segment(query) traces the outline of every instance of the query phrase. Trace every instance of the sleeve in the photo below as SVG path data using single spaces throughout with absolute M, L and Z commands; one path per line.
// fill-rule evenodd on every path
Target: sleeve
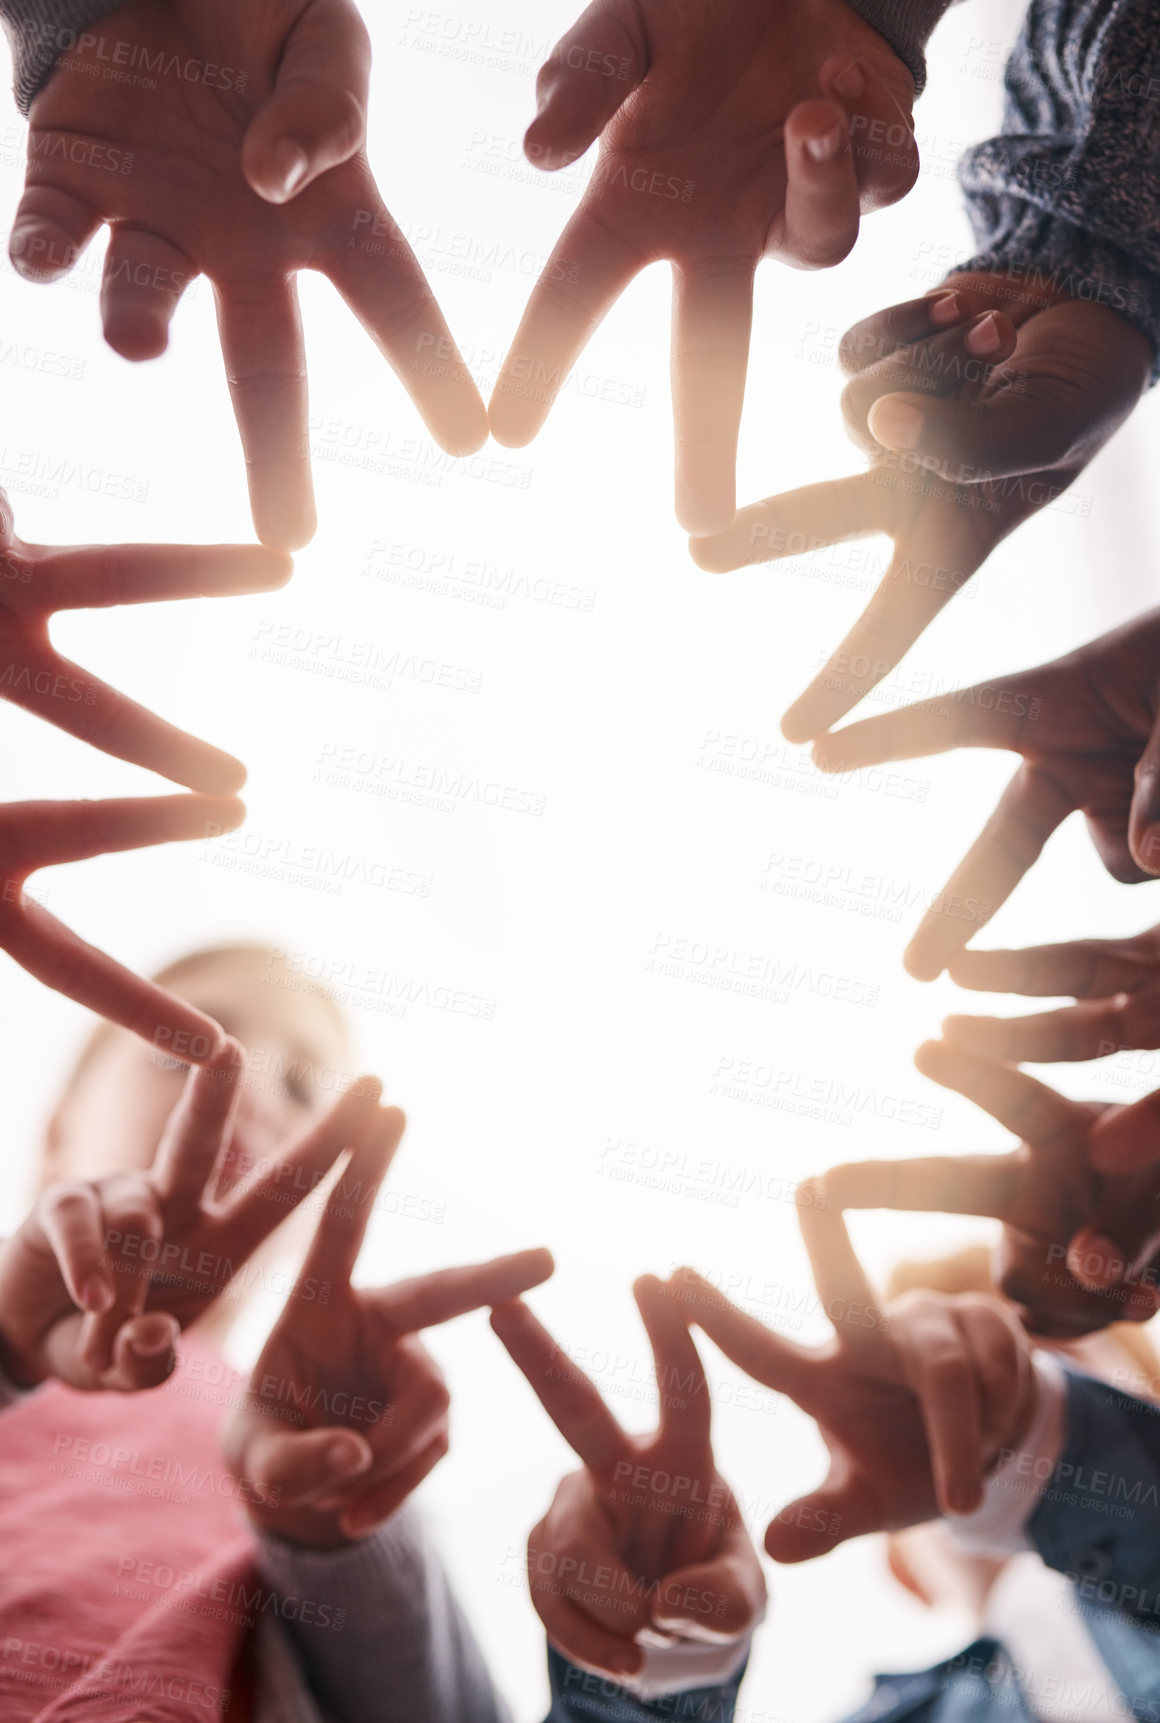
M 1160 1537 L 1160 1406 L 1132 1397 L 1102 1381 L 1067 1372 L 1067 1437 L 1061 1456 L 1042 1481 L 1042 1491 L 1027 1526 L 1033 1545 L 1047 1564 L 1071 1578 L 1080 1601 L 1112 1606 L 1155 1627 L 1160 1626 Z
M 301 1659 L 314 1694 L 335 1723 L 415 1723 L 416 1719 L 438 1719 L 440 1723 L 510 1723 L 508 1710 L 493 1686 L 482 1656 L 441 1565 L 412 1507 L 405 1506 L 372 1537 L 331 1553 L 304 1549 L 263 1533 L 258 1540 L 258 1560 L 266 1581 L 283 1601 L 279 1614 Z
M 114 8 L 118 0 L 0 0 L 0 18 L 9 40 L 14 62 L 14 92 L 18 108 L 26 117 L 33 99 L 50 75 L 58 57 L 75 46 L 79 33 Z
M 669 1689 L 645 1699 L 612 1679 L 576 1668 L 549 1644 L 548 1659 L 552 1704 L 546 1723 L 654 1723 L 655 1719 L 679 1717 L 683 1723 L 732 1723 L 748 1655 L 748 1635 L 739 1667 L 729 1677 L 677 1693 Z
M 916 95 L 921 94 L 926 84 L 925 47 L 936 25 L 955 0 L 849 0 L 850 7 L 878 31 L 910 71 L 915 81 Z
M 1160 375 L 1160 155 L 1160 0 L 1033 0 L 1005 73 L 1006 100 L 1002 134 L 967 151 L 958 169 L 979 251 L 960 269 L 1007 275 L 1021 286 L 1101 304 L 1124 317 L 1150 341 L 1158 357 L 1153 376 Z
M 968 1553 L 999 1557 L 1031 1549 L 1028 1524 L 1064 1448 L 1068 1430 L 1068 1394 L 1066 1373 L 1050 1354 L 1037 1350 L 1032 1356 L 1038 1387 L 1035 1413 L 1017 1449 L 1001 1449 L 996 1467 L 986 1481 L 982 1503 L 972 1514 L 947 1519 L 944 1523 L 954 1543 Z

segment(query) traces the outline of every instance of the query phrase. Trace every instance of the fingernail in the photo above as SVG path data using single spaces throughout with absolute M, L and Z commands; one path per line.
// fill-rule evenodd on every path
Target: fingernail
M 31 226 L 27 225 L 17 226 L 11 230 L 9 238 L 9 255 L 14 258 L 22 256 L 27 248 L 31 236 L 34 230 Z
M 959 320 L 962 315 L 962 308 L 958 293 L 947 292 L 934 295 L 929 303 L 929 314 L 931 322 L 938 326 L 947 326 Z
M 807 137 L 804 141 L 805 150 L 812 160 L 818 163 L 823 163 L 835 159 L 841 149 L 844 136 L 842 127 L 836 126 L 824 134 Z
M 1160 873 L 1160 823 L 1147 825 L 1136 846 L 1136 860 L 1141 867 L 1152 874 Z
M 976 356 L 985 356 L 998 350 L 1003 342 L 995 313 L 987 313 L 981 320 L 970 328 L 964 338 L 964 344 L 968 351 Z
M 84 1283 L 81 1289 L 81 1303 L 84 1310 L 99 1314 L 103 1313 L 111 1307 L 114 1301 L 114 1292 L 102 1276 L 93 1273 Z
M 1085 1283 L 1102 1286 L 1118 1284 L 1123 1278 L 1126 1268 L 1123 1251 L 1113 1242 L 1099 1235 L 1092 1237 L 1086 1237 L 1080 1242 L 1073 1241 L 1068 1250 L 1067 1259 L 1068 1268 L 1075 1277 Z
M 162 1321 L 150 1321 L 141 1326 L 133 1336 L 130 1343 L 133 1351 L 142 1357 L 152 1357 L 169 1350 L 173 1343 L 172 1331 L 168 1324 Z
M 914 449 L 923 430 L 924 415 L 909 404 L 895 399 L 885 398 L 875 402 L 868 412 L 868 425 L 873 436 L 883 446 L 900 450 Z
M 305 179 L 309 169 L 309 161 L 301 146 L 289 139 L 284 139 L 274 146 L 273 157 L 276 168 L 276 179 L 284 198 L 290 198 Z
M 865 88 L 865 78 L 857 62 L 852 62 L 839 75 L 832 80 L 832 87 L 842 95 L 853 99 L 862 95 Z
M 331 1469 L 340 1476 L 350 1477 L 364 1471 L 369 1463 L 369 1457 L 365 1450 L 348 1441 L 337 1440 L 328 1445 L 326 1452 L 326 1459 Z
M 958 1515 L 965 1515 L 973 1512 L 980 1502 L 981 1494 L 977 1487 L 961 1479 L 948 1487 L 948 1506 L 951 1512 Z

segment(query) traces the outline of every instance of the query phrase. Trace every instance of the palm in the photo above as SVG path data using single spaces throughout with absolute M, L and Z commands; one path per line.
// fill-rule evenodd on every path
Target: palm
M 599 135 L 601 155 L 580 207 L 558 242 L 522 320 L 488 411 L 498 440 L 517 446 L 532 439 L 592 331 L 637 272 L 660 259 L 675 264 L 673 353 L 677 512 L 690 532 L 718 532 L 733 517 L 735 451 L 746 369 L 755 266 L 769 252 L 809 265 L 838 262 L 856 238 L 859 208 L 892 201 L 910 187 L 917 165 L 908 121 L 914 82 L 877 33 L 840 0 L 818 0 L 792 9 L 738 0 L 724 11 L 701 0 L 636 4 L 597 0 L 555 50 L 540 78 L 541 112 L 528 133 L 528 154 L 549 164 L 575 158 Z M 880 149 L 858 164 L 845 143 L 836 153 L 837 197 L 843 213 L 829 224 L 803 184 L 798 123 L 848 130 L 847 112 L 829 97 L 825 68 L 840 69 L 845 54 L 865 67 L 874 85 L 865 102 L 896 141 L 894 153 Z
M 433 436 L 455 454 L 477 447 L 486 431 L 483 408 L 412 252 L 379 198 L 363 149 L 331 168 L 288 203 L 273 203 L 254 192 L 243 170 L 247 131 L 273 94 L 286 50 L 323 16 L 320 0 L 270 0 L 262 6 L 237 7 L 231 0 L 183 0 L 164 8 L 152 0 L 131 0 L 102 20 L 102 39 L 131 43 L 137 66 L 159 65 L 147 103 L 133 87 L 112 87 L 66 58 L 32 106 L 27 189 L 14 226 L 13 256 L 34 277 L 51 278 L 65 270 L 102 221 L 112 228 L 102 299 L 107 337 L 126 357 L 149 358 L 165 347 L 168 322 L 186 284 L 203 272 L 214 285 L 223 353 L 247 465 L 255 522 L 263 539 L 290 549 L 310 538 L 314 523 L 309 468 L 304 354 L 293 276 L 302 269 L 320 270 L 330 278 L 411 390 Z M 422 371 L 424 345 L 436 346 L 451 362 Z M 132 156 L 131 171 L 108 171 L 109 149 Z M 173 64 L 200 69 L 201 77 L 178 76 Z M 352 96 L 351 130 L 363 123 Z
M 886 761 L 930 755 L 966 745 L 1001 748 L 1023 755 L 1023 761 L 982 833 L 923 920 L 907 954 L 907 965 L 920 978 L 933 979 L 1004 900 L 1037 858 L 1047 840 L 1072 811 L 1082 810 L 1103 865 L 1120 881 L 1137 884 L 1160 870 L 1160 778 L 1153 758 L 1160 689 L 1156 666 L 1160 645 L 1160 612 L 1151 612 L 1067 656 L 1040 667 L 854 724 L 817 742 L 814 756 L 823 771 L 847 771 Z M 973 906 L 970 911 L 948 911 L 948 901 Z
M 947 1044 L 933 1043 L 920 1050 L 918 1065 L 928 1076 L 968 1096 L 1023 1139 L 1011 1153 L 852 1164 L 835 1169 L 826 1178 L 827 1194 L 841 1207 L 867 1207 L 977 1214 L 1002 1222 L 996 1267 L 1001 1290 L 1018 1308 L 1027 1328 L 1049 1337 L 1073 1337 L 1124 1319 L 1146 1320 L 1159 1305 L 1153 1275 L 1144 1273 L 1160 1239 L 1154 1176 L 1144 1173 L 1102 1174 L 1091 1164 L 1091 1128 L 1107 1111 L 1099 1105 L 1071 1101 L 1012 1067 L 994 1064 Z M 1117 1241 L 1116 1256 L 1110 1257 L 1105 1239 Z

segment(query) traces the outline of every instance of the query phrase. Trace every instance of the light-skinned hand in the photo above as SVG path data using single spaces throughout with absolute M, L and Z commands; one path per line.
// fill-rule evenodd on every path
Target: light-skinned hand
M 356 1290 L 350 1282 L 381 1185 L 404 1130 L 404 1117 L 397 1108 L 379 1108 L 331 1192 L 299 1279 L 252 1372 L 244 1405 L 230 1415 L 223 1437 L 226 1462 L 240 1481 L 253 1523 L 293 1543 L 331 1550 L 368 1535 L 391 1516 L 448 1451 L 450 1396 L 439 1367 L 419 1339 L 420 1330 L 518 1295 L 550 1277 L 554 1265 L 547 1250 L 529 1250 L 481 1264 L 432 1272 L 388 1286 Z
M 551 1643 L 576 1666 L 621 1680 L 641 1671 L 645 1646 L 679 1639 L 723 1645 L 747 1636 L 765 1608 L 765 1586 L 759 1562 L 730 1489 L 715 1468 L 710 1439 L 711 1404 L 704 1371 L 680 1311 L 655 1277 L 642 1277 L 633 1290 L 654 1354 L 659 1400 L 658 1428 L 647 1435 L 628 1435 L 609 1411 L 599 1391 L 520 1300 L 493 1310 L 493 1328 L 584 1468 L 564 1478 L 546 1515 L 528 1537 L 528 1571 L 532 1599 Z
M 290 558 L 256 546 L 195 546 L 149 545 L 50 547 L 25 543 L 15 536 L 11 506 L 0 491 L 0 695 L 106 752 L 206 795 L 237 791 L 247 776 L 240 761 L 170 725 L 57 653 L 49 637 L 49 623 L 54 612 L 266 591 L 283 585 L 293 571 Z
M 775 1560 L 790 1563 L 811 1559 L 856 1536 L 899 1529 L 947 1514 L 971 1513 L 981 1501 L 985 1478 L 1003 1448 L 1017 1443 L 1034 1416 L 1037 1392 L 1028 1339 L 998 1299 L 915 1291 L 885 1307 L 857 1259 L 839 1208 L 825 1201 L 818 1180 L 801 1186 L 799 1214 L 820 1300 L 833 1327 L 833 1339 L 814 1349 L 784 1339 L 736 1306 L 694 1270 L 680 1269 L 667 1283 L 686 1313 L 747 1375 L 790 1398 L 816 1422 L 830 1454 L 825 1482 L 780 1510 L 767 1528 L 764 1547 Z
M 860 213 L 894 202 L 911 188 L 919 168 L 912 127 L 913 77 L 878 33 L 840 0 L 594 0 L 554 49 L 537 80 L 538 111 L 524 142 L 529 161 L 547 170 L 570 164 L 599 139 L 600 152 L 591 181 L 539 278 L 497 382 L 488 415 L 497 441 L 516 448 L 533 440 L 588 339 L 633 278 L 648 265 L 665 259 L 673 265 L 672 371 L 677 517 L 691 534 L 721 533 L 734 519 L 736 448 L 747 366 L 755 270 L 767 254 L 807 269 L 837 264 L 856 242 Z
M 160 1384 L 173 1369 L 175 1340 L 220 1296 L 257 1247 L 320 1182 L 346 1148 L 358 1145 L 377 1128 L 378 1080 L 362 1077 L 306 1132 L 219 1197 L 215 1192 L 227 1155 L 246 1057 L 236 1042 L 224 1040 L 212 1060 L 191 1073 L 149 1170 L 124 1171 L 94 1181 L 57 1184 L 45 1191 L 18 1230 L 0 1246 L 0 1360 L 19 1384 L 32 1385 L 53 1376 L 77 1389 L 134 1391 Z
M 62 57 L 31 105 L 27 180 L 9 238 L 13 265 L 29 279 L 52 282 L 68 271 L 103 223 L 111 229 L 100 297 L 104 332 L 112 348 L 130 360 L 150 359 L 165 351 L 170 323 L 185 287 L 203 273 L 213 285 L 225 368 L 245 458 L 254 525 L 263 543 L 292 550 L 311 539 L 316 522 L 310 471 L 306 368 L 295 276 L 305 268 L 327 275 L 399 376 L 435 440 L 452 455 L 473 452 L 486 437 L 486 414 L 421 268 L 378 193 L 364 149 L 370 56 L 368 33 L 352 0 L 273 0 L 242 6 L 231 0 L 129 0 L 107 13 Z M 103 75 L 111 63 L 125 69 L 124 82 Z

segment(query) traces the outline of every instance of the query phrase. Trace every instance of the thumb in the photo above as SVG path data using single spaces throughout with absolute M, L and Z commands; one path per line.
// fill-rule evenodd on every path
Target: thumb
M 234 1468 L 253 1487 L 263 1501 L 285 1507 L 301 1506 L 332 1496 L 369 1469 L 374 1458 L 367 1439 L 346 1428 L 322 1428 L 300 1433 L 263 1428 L 255 1432 L 242 1451 L 240 1464 Z
M 651 1609 L 651 1623 L 658 1630 L 704 1641 L 717 1642 L 735 1639 L 751 1630 L 761 1615 L 765 1602 L 765 1584 L 755 1552 L 749 1564 L 723 1557 L 675 1570 L 659 1584 Z
M 1135 785 L 1130 809 L 1128 838 L 1132 858 L 1146 874 L 1160 876 L 1160 710 L 1158 710 L 1145 748 L 1135 768 Z
M 636 7 L 623 0 L 594 0 L 567 34 L 556 44 L 537 77 L 538 112 L 527 132 L 524 147 L 528 161 L 548 171 L 560 169 L 581 157 L 647 72 L 647 49 Z
M 311 0 L 284 44 L 273 93 L 254 117 L 243 144 L 242 165 L 249 186 L 266 201 L 277 204 L 288 202 L 322 173 L 350 159 L 364 145 L 371 48 L 365 25 L 350 0 Z
M 818 1558 L 851 1538 L 884 1529 L 884 1518 L 880 1504 L 864 1481 L 853 1475 L 839 1477 L 833 1472 L 821 1487 L 785 1506 L 768 1525 L 764 1541 L 767 1553 L 778 1562 L 790 1564 Z
M 967 484 L 1054 468 L 1066 461 L 1075 439 L 1075 428 L 1056 403 L 1043 402 L 1029 386 L 1025 391 L 999 390 L 985 400 L 951 401 L 916 393 L 893 393 L 880 396 L 868 410 L 867 425 L 875 440 L 888 449 L 913 455 L 936 466 L 947 482 Z

